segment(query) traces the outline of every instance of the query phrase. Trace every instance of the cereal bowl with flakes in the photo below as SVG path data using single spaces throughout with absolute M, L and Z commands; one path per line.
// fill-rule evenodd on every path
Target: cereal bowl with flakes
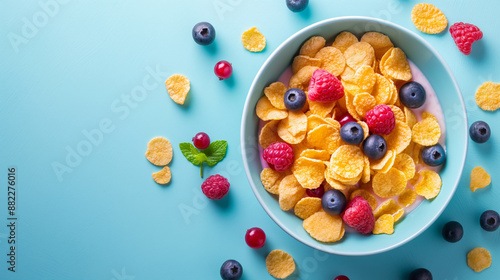
M 265 211 L 286 232 L 304 244 L 325 252 L 342 255 L 367 255 L 379 253 L 395 248 L 416 237 L 433 223 L 445 208 L 456 190 L 465 161 L 467 142 L 467 120 L 462 95 L 449 67 L 431 45 L 407 29 L 383 20 L 363 17 L 344 17 L 325 20 L 304 28 L 282 43 L 270 56 L 257 74 L 249 91 L 242 116 L 241 133 L 242 156 L 247 176 L 253 191 Z

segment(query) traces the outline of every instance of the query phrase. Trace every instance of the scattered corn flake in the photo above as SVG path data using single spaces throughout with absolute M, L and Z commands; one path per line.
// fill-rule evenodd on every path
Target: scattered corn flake
M 260 175 L 261 181 L 264 187 L 269 193 L 278 195 L 279 193 L 279 185 L 281 181 L 285 176 L 285 173 L 281 173 L 270 168 L 264 168 L 261 173 Z
M 363 65 L 372 66 L 375 59 L 375 53 L 373 47 L 369 44 L 365 42 L 357 42 L 348 47 L 345 51 L 344 54 L 346 60 L 346 64 L 353 69 L 356 70 Z
M 341 52 L 345 52 L 346 49 L 353 44 L 359 42 L 358 38 L 353 34 L 352 33 L 347 31 L 344 31 L 337 35 L 333 43 L 332 42 L 332 46 L 338 48 Z
M 405 116 L 403 112 L 398 106 L 392 105 L 388 105 L 388 107 L 390 107 L 395 117 L 395 119 L 396 121 L 405 122 Z
M 259 142 L 260 146 L 264 149 L 266 148 L 273 143 L 282 141 L 280 140 L 282 139 L 278 136 L 277 131 L 279 120 L 273 120 L 268 122 L 263 126 L 259 135 Z
M 303 221 L 303 226 L 306 231 L 312 237 L 317 240 L 321 242 L 334 242 L 339 240 L 343 236 L 341 236 L 344 225 L 342 219 L 339 215 L 330 215 L 322 211 L 315 213 Z
M 421 177 L 419 173 L 415 173 L 414 177 L 408 181 L 409 184 L 413 186 L 417 186 L 416 185 L 420 180 Z
M 390 235 L 394 233 L 394 225 L 395 219 L 393 215 L 388 214 L 384 214 L 377 219 L 376 219 L 373 231 L 372 230 L 373 234 L 386 234 Z
M 336 101 L 329 102 L 309 101 L 311 100 L 308 101 L 309 105 L 309 109 L 311 113 L 321 117 L 325 117 L 330 114 L 336 103 Z
M 320 116 L 315 114 L 312 114 L 308 116 L 307 125 L 307 131 L 310 131 L 322 124 L 327 125 L 331 125 L 331 122 L 327 121 L 326 118 Z
M 485 187 L 491 184 L 491 177 L 482 167 L 478 166 L 472 169 L 471 173 L 470 190 L 474 192 L 478 189 L 484 188 Z
M 165 81 L 166 88 L 171 99 L 178 104 L 183 105 L 185 101 L 186 97 L 190 90 L 190 82 L 188 78 L 180 74 L 175 74 L 171 76 Z
M 335 173 L 347 179 L 351 179 L 355 178 L 360 175 L 363 170 L 364 164 L 364 154 L 358 146 L 350 145 L 341 146 L 332 154 L 330 162 L 330 166 Z
M 369 204 L 371 207 L 373 212 L 376 208 L 378 203 L 376 197 L 365 189 L 356 189 L 358 190 L 354 190 L 350 195 L 350 200 L 354 199 L 354 197 L 359 196 L 363 197 Z
M 293 144 L 291 145 L 294 153 L 294 157 L 295 159 L 300 157 L 300 155 L 304 150 L 311 149 L 310 145 L 306 142 L 308 141 L 303 141 L 297 144 Z
M 244 48 L 252 52 L 259 52 L 263 50 L 265 48 L 266 44 L 266 40 L 264 36 L 256 27 L 252 27 L 242 33 L 241 38 Z
M 475 96 L 475 100 L 477 105 L 483 110 L 490 111 L 494 111 L 500 108 L 500 83 L 494 83 L 490 81 L 487 81 L 480 86 L 477 90 Z
M 310 149 L 306 149 L 301 152 L 299 157 L 303 157 L 306 158 L 319 160 L 324 161 L 329 161 L 330 157 L 330 155 L 327 151 L 323 150 Z
M 291 255 L 281 250 L 273 250 L 267 255 L 266 260 L 266 267 L 269 274 L 274 277 L 278 279 L 282 279 L 286 278 L 292 274 L 295 270 L 295 264 L 294 260 Z
M 330 170 L 327 172 L 330 172 L 330 176 L 334 179 L 341 183 L 345 185 L 355 185 L 358 183 L 362 176 L 362 173 L 360 173 L 354 178 L 346 178 L 337 174 L 331 167 Z
M 353 83 L 354 81 L 354 76 L 356 72 L 355 70 L 350 67 L 346 65 L 346 66 L 343 73 L 341 75 L 341 80 Z
M 354 96 L 363 92 L 364 92 L 359 85 L 354 82 L 344 81 L 346 80 L 341 80 L 342 85 L 344 89 L 345 94 L 349 94 L 353 96 Z
M 429 169 L 419 171 L 419 173 L 422 178 L 420 182 L 415 186 L 415 190 L 417 194 L 422 196 L 429 200 L 435 198 L 439 193 L 441 188 L 442 182 L 439 174 L 434 171 Z
M 306 66 L 322 67 L 321 66 L 322 62 L 320 59 L 314 58 L 304 55 L 299 55 L 294 58 L 292 65 L 292 72 L 293 74 L 297 73 L 300 69 Z
M 406 55 L 400 48 L 391 48 L 382 58 L 380 61 L 380 69 L 383 75 L 393 80 L 400 80 L 407 81 L 411 80 L 412 76 L 411 69 L 408 62 Z
M 333 153 L 340 145 L 342 141 L 340 137 L 340 129 L 333 126 L 332 125 L 322 124 L 307 133 L 307 142 L 312 146 L 318 149 L 325 150 L 329 152 L 329 153 Z
M 321 198 L 313 197 L 304 197 L 295 205 L 294 210 L 295 215 L 302 219 L 305 219 L 309 217 L 322 209 L 321 202 Z
M 394 217 L 394 222 L 397 222 L 403 215 L 405 211 L 403 207 L 397 203 L 394 199 L 388 199 L 379 205 L 373 212 L 375 219 L 377 219 L 383 215 L 388 214 Z
M 152 176 L 155 182 L 159 184 L 167 184 L 170 182 L 171 178 L 171 171 L 169 167 L 168 166 L 164 166 L 161 170 L 157 172 L 152 174 Z
M 434 116 L 430 115 L 430 116 L 423 119 L 415 124 L 412 129 L 411 133 L 412 137 L 412 141 L 423 146 L 431 146 L 437 144 L 441 135 L 441 130 L 439 124 L 437 120 Z
M 370 161 L 371 163 L 370 168 L 374 170 L 380 170 L 384 168 L 384 166 L 387 166 L 387 163 L 390 162 L 391 158 L 393 158 L 395 157 L 394 152 L 393 150 L 387 150 L 387 151 L 384 157 L 378 160 Z
M 347 110 L 350 115 L 357 121 L 362 120 L 362 118 L 357 112 L 355 107 L 353 103 L 354 97 L 353 95 L 348 92 L 346 92 L 344 96 L 346 103 Z
M 362 121 L 358 121 L 358 125 L 359 123 L 363 129 L 364 135 L 363 141 L 364 140 L 370 135 L 369 132 L 369 128 L 366 122 Z
M 320 49 L 322 49 L 325 45 L 326 41 L 323 37 L 319 36 L 314 36 L 310 38 L 300 47 L 299 54 L 311 57 L 314 57 Z
M 325 171 L 325 178 L 328 185 L 330 187 L 333 189 L 342 190 L 347 189 L 348 187 L 347 185 L 342 183 L 337 180 L 332 176 L 332 172 L 331 172 L 328 167 Z
M 365 156 L 364 159 L 364 165 L 361 180 L 364 183 L 368 183 L 371 179 L 371 174 L 370 163 L 369 158 Z
M 406 123 L 401 121 L 397 120 L 395 126 L 393 130 L 390 134 L 383 136 L 387 144 L 387 149 L 394 150 L 396 151 L 396 154 L 398 154 L 405 150 L 410 143 L 412 139 L 412 132 Z
M 147 146 L 147 150 L 145 154 L 146 158 L 153 164 L 159 166 L 164 166 L 170 163 L 172 159 L 173 155 L 173 150 L 170 141 L 163 137 L 155 137 L 148 142 Z
M 287 90 L 287 88 L 283 83 L 279 82 L 274 82 L 264 89 L 265 94 L 268 98 L 272 105 L 278 109 L 288 109 L 285 107 L 284 98 L 285 94 Z
M 446 16 L 438 8 L 431 4 L 425 3 L 419 3 L 414 6 L 411 13 L 411 18 L 416 28 L 422 32 L 430 34 L 436 34 L 442 32 L 446 27 L 448 23 Z
M 334 47 L 324 47 L 317 52 L 314 57 L 322 61 L 321 68 L 329 72 L 335 76 L 340 76 L 344 71 L 346 63 L 345 62 L 345 58 L 342 52 L 338 49 Z
M 408 154 L 404 153 L 401 153 L 396 156 L 395 161 L 393 167 L 401 171 L 405 174 L 406 179 L 408 180 L 412 179 L 415 175 L 416 168 L 413 160 Z
M 393 167 L 395 160 L 395 159 L 397 155 L 395 150 L 392 150 L 392 155 L 383 167 L 377 172 L 386 173 Z
M 320 68 L 313 66 L 306 66 L 301 68 L 298 72 L 293 75 L 292 76 L 289 81 L 289 88 L 298 88 L 302 90 L 307 93 L 309 85 L 310 80 L 312 76 L 313 72 Z
M 289 111 L 285 110 L 278 109 L 272 105 L 267 96 L 262 96 L 257 103 L 256 108 L 256 113 L 258 117 L 262 120 L 266 121 L 271 120 L 279 120 L 284 119 L 288 116 L 288 112 Z
M 278 187 L 279 199 L 279 203 L 280 207 L 283 211 L 287 211 L 293 208 L 296 204 L 305 194 L 305 190 L 300 184 L 297 180 L 294 175 L 286 175 L 281 181 Z
M 325 180 L 324 175 L 326 167 L 323 161 L 303 157 L 295 160 L 292 166 L 292 171 L 295 177 L 302 187 L 308 189 L 315 189 L 321 186 L 321 183 Z
M 356 111 L 359 115 L 364 117 L 366 113 L 367 112 L 372 109 L 377 105 L 375 98 L 370 94 L 366 92 L 358 94 L 353 97 L 353 104 L 355 108 Z
M 477 247 L 473 249 L 467 254 L 467 263 L 470 268 L 476 272 L 479 272 L 491 266 L 492 260 L 492 258 L 490 252 L 486 249 L 481 247 Z
M 290 144 L 297 144 L 301 142 L 305 139 L 306 135 L 307 125 L 307 118 L 304 113 L 299 111 L 293 112 L 295 111 L 290 111 L 288 117 L 280 121 L 278 125 L 277 132 L 280 138 L 286 142 Z
M 372 186 L 374 193 L 380 197 L 385 198 L 396 196 L 402 193 L 406 187 L 407 181 L 404 173 L 394 168 L 392 168 L 385 173 L 379 172 L 374 175 L 372 182 Z
M 398 203 L 404 207 L 408 207 L 415 202 L 417 197 L 417 194 L 413 189 L 407 188 L 398 196 Z
M 376 58 L 380 60 L 385 53 L 391 48 L 393 47 L 393 43 L 387 35 L 377 32 L 367 32 L 361 37 L 360 41 L 369 43 L 374 49 Z

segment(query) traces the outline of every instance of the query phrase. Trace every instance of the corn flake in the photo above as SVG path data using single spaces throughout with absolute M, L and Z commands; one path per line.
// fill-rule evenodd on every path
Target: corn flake
M 430 34 L 435 34 L 439 33 L 445 29 L 448 23 L 446 16 L 438 8 L 431 4 L 424 3 L 416 4 L 412 10 L 411 17 L 414 24 L 416 28 L 422 32 Z
M 302 219 L 305 219 L 309 217 L 322 209 L 321 203 L 321 199 L 316 197 L 304 197 L 295 205 L 294 210 L 295 215 Z
M 324 47 L 318 51 L 314 57 L 322 61 L 321 68 L 329 72 L 335 76 L 340 76 L 344 71 L 346 63 L 345 62 L 345 58 L 342 52 L 338 49 L 334 47 Z
M 470 268 L 476 272 L 479 272 L 491 266 L 492 260 L 492 258 L 490 252 L 486 249 L 481 247 L 477 247 L 473 249 L 467 254 L 467 263 Z
M 147 150 L 145 154 L 146 158 L 153 164 L 159 166 L 164 166 L 170 163 L 172 159 L 173 155 L 173 150 L 170 141 L 163 137 L 155 137 L 148 142 L 147 146 Z
M 264 168 L 261 173 L 260 175 L 261 181 L 264 187 L 269 193 L 278 195 L 279 193 L 279 185 L 281 181 L 285 176 L 285 174 L 274 170 L 270 168 Z
M 344 229 L 344 225 L 342 219 L 337 215 L 330 215 L 322 211 L 315 213 L 303 221 L 303 226 L 306 231 L 315 239 L 321 242 L 334 242 L 340 240 L 342 237 Z
M 300 184 L 297 180 L 294 175 L 288 175 L 283 178 L 280 183 L 278 187 L 279 199 L 279 203 L 280 207 L 283 211 L 287 211 L 293 208 L 296 204 L 305 194 L 305 190 Z
M 477 105 L 483 110 L 490 111 L 494 111 L 500 108 L 500 83 L 494 83 L 490 81 L 487 81 L 480 86 L 477 90 L 475 96 L 475 100 Z
M 279 121 L 277 120 L 273 120 L 268 122 L 262 127 L 259 137 L 259 142 L 260 146 L 264 149 L 266 148 L 273 143 L 282 141 L 281 140 L 277 133 L 277 129 Z
M 267 255 L 266 260 L 266 267 L 269 274 L 274 277 L 278 279 L 282 279 L 286 278 L 292 274 L 295 270 L 295 264 L 294 260 L 291 255 L 281 250 L 273 250 Z
M 295 177 L 300 184 L 304 188 L 311 189 L 315 189 L 319 187 L 324 180 L 325 166 L 322 160 L 317 160 L 306 158 L 299 158 L 294 161 L 294 163 L 292 167 L 292 171 Z
M 412 189 L 406 188 L 398 197 L 398 203 L 403 206 L 406 207 L 408 207 L 415 202 L 417 197 L 417 193 Z
M 350 200 L 354 199 L 354 197 L 359 196 L 363 197 L 369 204 L 371 206 L 372 210 L 372 211 L 376 209 L 378 203 L 377 200 L 374 195 L 367 191 L 368 190 L 360 189 L 356 189 L 358 190 L 354 190 L 350 195 Z
M 368 32 L 364 34 L 360 40 L 362 42 L 366 42 L 370 44 L 374 49 L 376 58 L 380 60 L 383 56 L 389 49 L 393 47 L 393 43 L 392 42 L 388 36 L 378 32 Z
M 241 38 L 244 48 L 252 52 L 259 52 L 263 50 L 265 48 L 266 44 L 266 40 L 264 36 L 256 27 L 252 27 L 242 33 Z
M 346 60 L 346 64 L 353 69 L 356 70 L 363 65 L 372 66 L 375 59 L 375 53 L 373 47 L 369 44 L 365 42 L 357 42 L 348 47 L 345 51 L 344 54 Z
M 324 161 L 329 161 L 330 157 L 330 155 L 327 151 L 323 150 L 310 149 L 306 149 L 301 152 L 299 157 L 303 157 L 306 158 L 319 160 Z
M 283 83 L 279 82 L 275 82 L 270 85 L 264 89 L 264 92 L 273 106 L 278 109 L 287 109 L 285 106 L 284 101 L 284 97 L 287 90 L 287 88 Z
M 372 91 L 372 95 L 376 98 L 377 104 L 388 104 L 391 100 L 394 91 L 398 92 L 397 91 L 393 81 L 379 74 L 375 74 L 376 78 L 376 82 Z
M 323 37 L 319 36 L 314 36 L 310 38 L 300 47 L 299 54 L 311 57 L 314 57 L 325 45 L 326 41 Z
M 288 116 L 288 112 L 289 111 L 285 110 L 278 109 L 272 105 L 267 96 L 262 96 L 257 103 L 256 108 L 256 113 L 258 117 L 262 120 L 266 121 L 271 120 L 279 120 L 284 119 Z
M 292 65 L 292 73 L 294 74 L 304 67 L 307 66 L 321 67 L 322 61 L 319 59 L 303 55 L 299 55 L 294 58 Z
M 417 119 L 415 115 L 409 108 L 405 107 L 403 109 L 405 117 L 405 122 L 409 127 L 411 130 L 416 123 L 417 123 Z
M 356 71 L 354 78 L 354 82 L 361 90 L 363 92 L 371 93 L 375 85 L 377 79 L 373 69 L 371 66 L 361 65 Z
M 392 168 L 385 173 L 379 172 L 374 175 L 372 182 L 372 186 L 374 193 L 380 197 L 385 198 L 396 196 L 402 193 L 406 187 L 407 181 L 404 173 L 394 168 Z
M 397 222 L 403 215 L 405 211 L 403 207 L 397 203 L 394 199 L 388 199 L 379 205 L 373 212 L 375 219 L 377 219 L 383 215 L 386 214 L 392 215 L 394 217 L 394 221 Z
M 431 146 L 437 144 L 441 135 L 441 130 L 439 124 L 437 120 L 434 116 L 430 115 L 414 125 L 411 133 L 412 137 L 412 141 L 423 146 Z
M 307 142 L 312 146 L 318 149 L 325 150 L 329 152 L 329 153 L 333 153 L 340 145 L 342 141 L 340 137 L 340 128 L 335 127 L 331 125 L 322 124 L 307 133 Z
M 373 234 L 386 234 L 390 235 L 394 233 L 394 225 L 395 219 L 393 215 L 387 214 L 385 214 L 376 219 L 373 231 L 372 230 Z
M 170 182 L 171 178 L 171 171 L 169 167 L 168 166 L 164 166 L 161 170 L 157 172 L 152 174 L 152 176 L 155 182 L 159 184 L 167 184 Z
M 336 101 L 329 102 L 309 101 L 311 100 L 308 101 L 309 105 L 309 109 L 311 113 L 317 115 L 321 117 L 325 117 L 329 114 L 330 114 L 336 103 Z
M 289 88 L 298 88 L 302 90 L 307 93 L 309 85 L 310 80 L 312 76 L 313 72 L 320 68 L 313 66 L 306 66 L 301 68 L 298 72 L 293 75 L 292 76 L 289 81 Z
M 356 146 L 352 145 L 342 145 L 332 154 L 330 162 L 330 166 L 335 173 L 336 174 L 347 179 L 351 179 L 355 178 L 360 175 L 363 170 L 364 164 L 364 155 L 360 148 Z
M 485 187 L 491 184 L 491 177 L 482 167 L 478 166 L 472 169 L 471 173 L 470 190 L 474 192 L 478 189 L 484 188 Z
M 358 94 L 353 97 L 353 104 L 357 113 L 361 116 L 365 116 L 366 112 L 367 112 L 377 105 L 375 98 L 373 96 L 366 92 Z
M 435 198 L 439 193 L 441 188 L 442 182 L 439 174 L 432 170 L 426 169 L 419 172 L 419 173 L 422 178 L 420 182 L 415 186 L 415 190 L 417 194 L 422 196 L 429 200 Z
M 190 82 L 188 78 L 182 75 L 178 74 L 175 74 L 171 76 L 165 81 L 166 88 L 172 100 L 178 104 L 183 105 L 185 101 L 186 97 L 190 90 Z
M 393 80 L 400 80 L 407 81 L 411 80 L 412 76 L 411 70 L 406 56 L 404 52 L 399 48 L 391 48 L 382 58 L 380 62 L 380 69 L 383 75 Z
M 395 161 L 393 167 L 403 172 L 407 180 L 408 180 L 412 179 L 415 175 L 416 168 L 413 160 L 409 155 L 404 153 L 401 153 L 396 156 Z
M 351 32 L 345 31 L 337 35 L 333 43 L 332 42 L 332 46 L 338 48 L 341 52 L 345 52 L 346 49 L 353 44 L 359 42 L 357 37 L 353 34 Z

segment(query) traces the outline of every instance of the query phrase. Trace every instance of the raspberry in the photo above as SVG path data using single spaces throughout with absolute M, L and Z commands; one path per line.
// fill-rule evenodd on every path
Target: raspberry
M 264 160 L 274 169 L 279 172 L 285 171 L 287 169 L 293 164 L 294 155 L 292 147 L 288 143 L 282 142 L 276 142 L 267 147 L 264 151 L 263 156 Z
M 390 107 L 384 104 L 381 104 L 376 106 L 365 114 L 365 120 L 368 126 L 370 131 L 375 134 L 386 134 L 386 135 L 391 133 L 395 126 L 395 117 Z
M 226 178 L 222 176 L 217 174 L 218 175 L 213 175 L 209 177 L 202 183 L 201 188 L 203 193 L 210 199 L 220 199 L 224 197 L 228 192 L 229 190 L 230 184 Z
M 316 69 L 311 78 L 308 91 L 308 99 L 312 101 L 329 102 L 337 100 L 344 96 L 344 90 L 343 86 L 339 80 L 333 75 L 329 72 L 323 69 Z
M 482 31 L 476 26 L 468 23 L 459 22 L 452 25 L 449 30 L 450 30 L 451 35 L 460 51 L 466 55 L 468 55 L 471 53 L 471 49 L 472 43 L 481 39 L 482 39 L 483 35 Z
M 375 220 L 371 207 L 367 201 L 361 196 L 357 196 L 352 199 L 347 205 L 346 209 L 342 215 L 343 221 L 348 225 L 352 227 L 362 234 L 367 234 L 371 232 L 374 228 Z

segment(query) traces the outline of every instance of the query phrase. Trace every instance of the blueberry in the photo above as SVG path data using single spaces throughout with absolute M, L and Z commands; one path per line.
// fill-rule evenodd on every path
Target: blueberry
M 418 108 L 422 106 L 425 102 L 426 98 L 426 94 L 425 90 L 422 85 L 416 82 L 412 81 L 405 84 L 400 88 L 399 95 L 400 100 L 403 105 L 409 108 Z
M 432 275 L 430 271 L 424 268 L 418 268 L 411 272 L 410 277 L 409 275 L 409 280 L 431 280 L 433 279 Z
M 469 133 L 472 140 L 477 143 L 485 143 L 490 138 L 491 132 L 489 125 L 486 122 L 482 121 L 476 121 L 470 126 Z
M 286 91 L 284 98 L 285 107 L 289 110 L 292 111 L 297 111 L 302 109 L 306 102 L 307 98 L 306 94 L 301 89 L 295 88 L 291 88 Z
M 453 243 L 458 242 L 463 236 L 463 228 L 461 224 L 459 222 L 455 221 L 450 221 L 443 226 L 442 233 L 443 238 L 447 241 Z
M 243 269 L 241 265 L 238 261 L 234 260 L 226 260 L 222 265 L 220 271 L 221 276 L 223 280 L 237 280 L 241 278 L 243 271 Z
M 480 217 L 480 224 L 483 229 L 487 231 L 493 231 L 497 230 L 500 225 L 500 217 L 498 213 L 496 211 L 492 210 L 488 210 L 484 212 L 483 212 L 481 216 Z
M 343 126 L 341 127 L 340 134 L 342 140 L 348 144 L 354 145 L 358 145 L 359 144 L 363 141 L 364 135 L 364 131 L 362 127 L 359 123 L 355 122 L 348 122 Z
M 195 42 L 201 45 L 208 45 L 212 43 L 214 41 L 216 33 L 214 28 L 210 23 L 206 22 L 200 22 L 195 25 L 192 30 L 192 35 Z
M 444 149 L 440 144 L 436 144 L 436 145 L 425 147 L 422 149 L 421 156 L 424 163 L 430 166 L 438 166 L 444 163 L 446 156 Z
M 322 198 L 321 202 L 323 210 L 327 213 L 333 215 L 338 215 L 344 211 L 347 203 L 345 195 L 340 191 L 335 189 L 331 189 L 326 192 L 325 193 Z
M 364 141 L 363 146 L 363 151 L 365 155 L 369 158 L 373 160 L 377 160 L 383 158 L 385 155 L 387 151 L 387 145 L 385 140 L 382 136 L 374 134 L 372 135 L 371 135 Z
M 286 4 L 289 9 L 293 12 L 299 12 L 303 11 L 307 7 L 309 0 L 286 0 Z

